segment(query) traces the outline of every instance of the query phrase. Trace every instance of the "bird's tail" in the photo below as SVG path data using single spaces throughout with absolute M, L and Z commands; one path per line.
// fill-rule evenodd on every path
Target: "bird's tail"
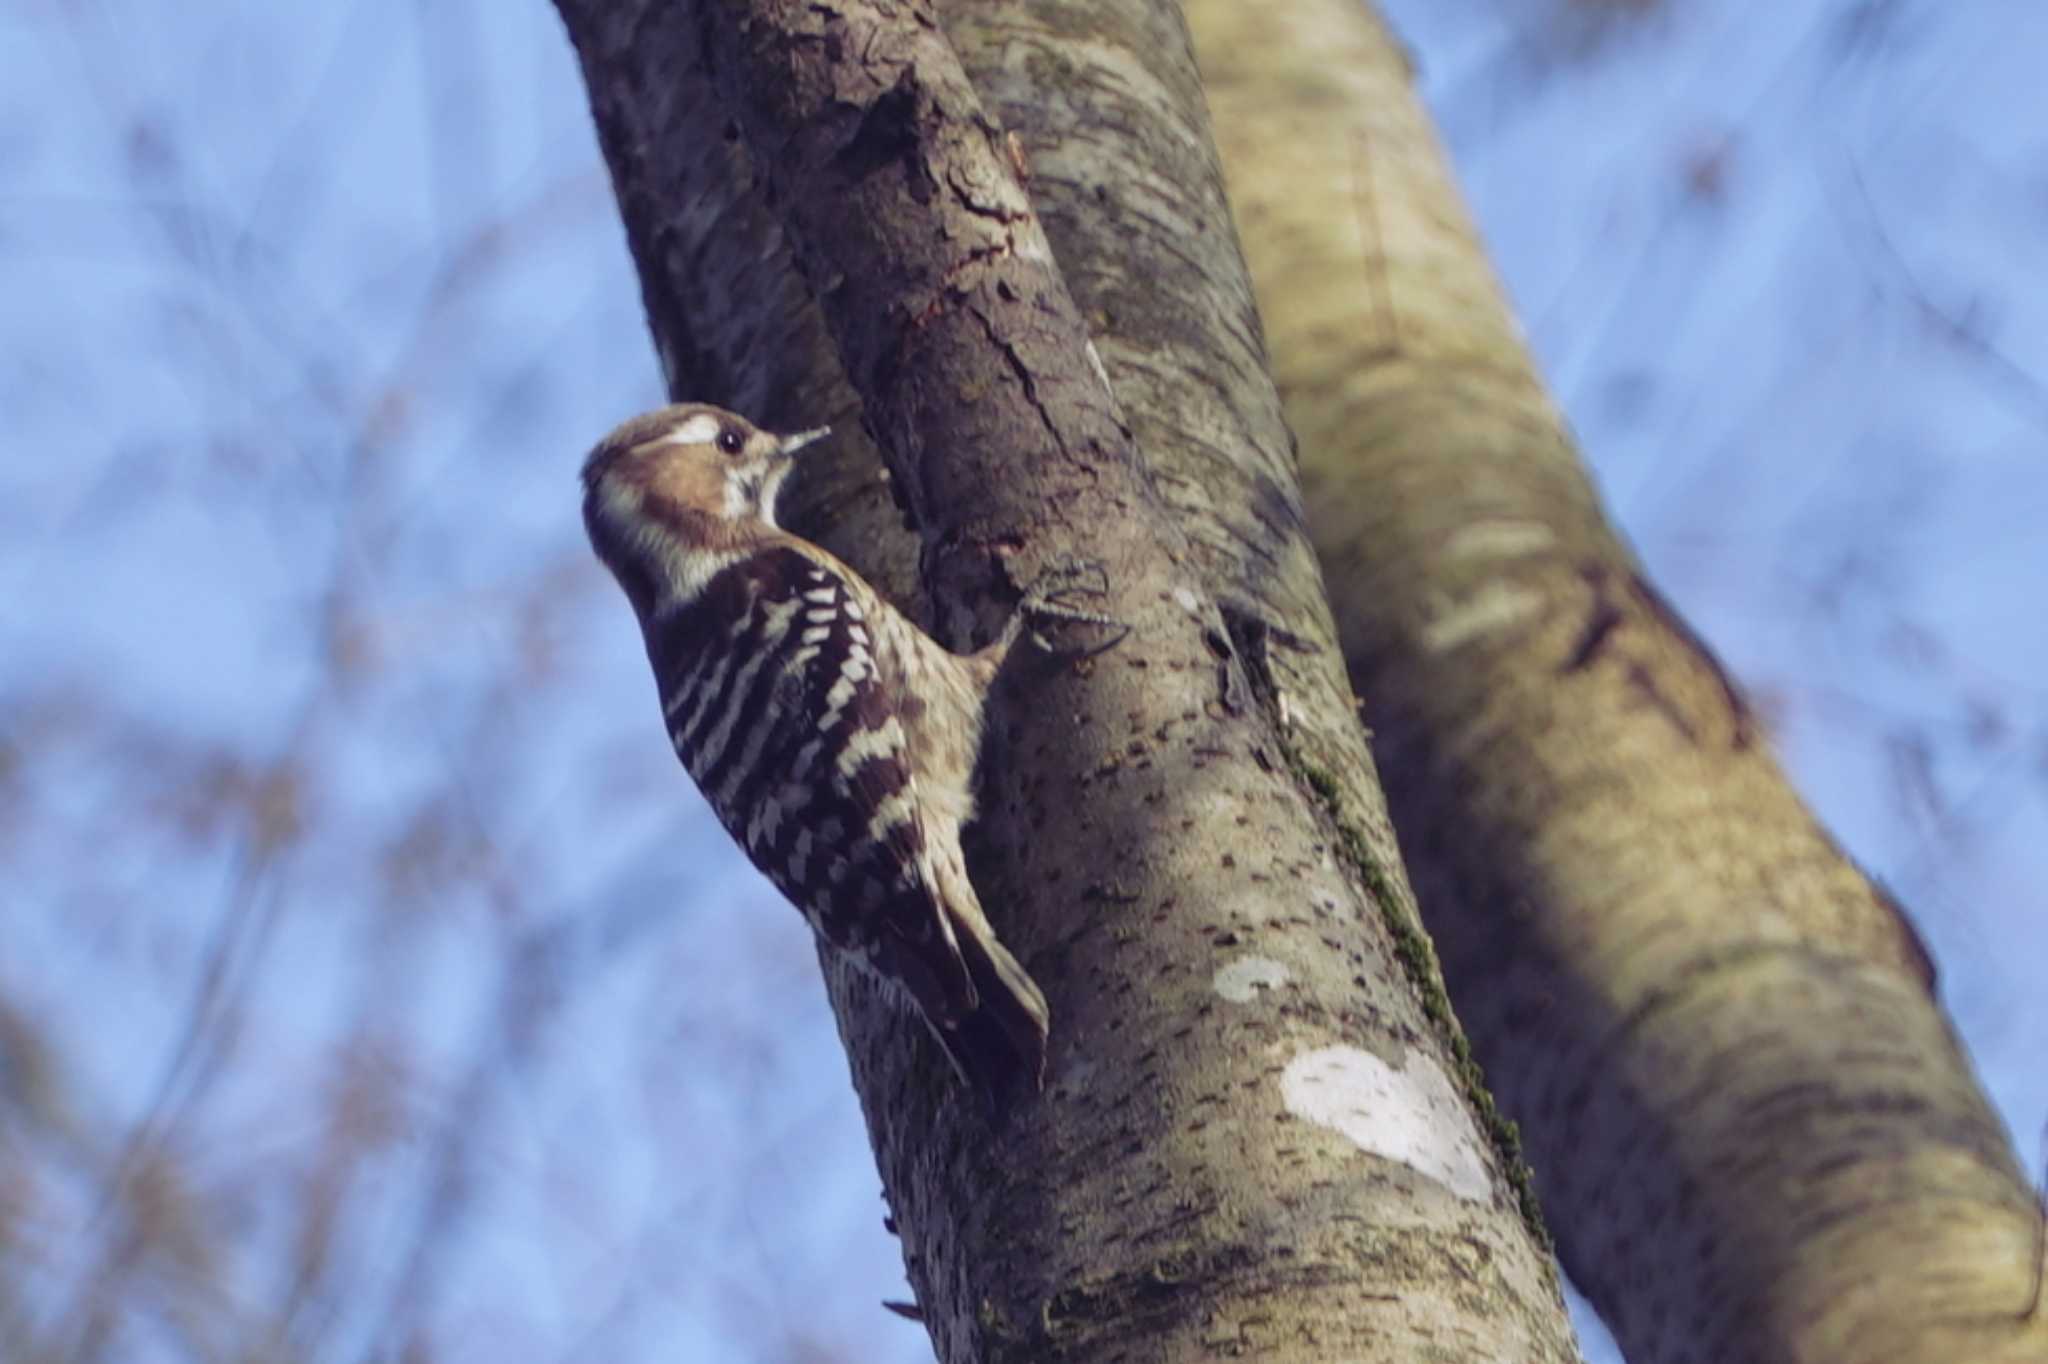
M 1042 992 L 1016 958 L 997 940 L 985 921 L 972 924 L 955 921 L 958 945 L 978 995 L 978 1006 L 937 1032 L 956 1069 L 981 1091 L 993 1110 L 1000 1112 L 1015 1082 L 1020 1080 L 1028 1092 L 1035 1094 L 1042 1088 L 1049 1027 L 1049 1008 Z

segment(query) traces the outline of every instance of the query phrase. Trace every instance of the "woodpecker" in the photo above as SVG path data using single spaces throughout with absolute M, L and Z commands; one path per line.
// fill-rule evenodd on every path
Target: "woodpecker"
M 681 403 L 630 420 L 600 441 L 583 465 L 584 516 L 593 547 L 618 581 L 638 616 L 673 748 L 730 834 L 825 941 L 914 1004 L 963 1079 L 993 1099 L 1013 1066 L 1035 1091 L 1041 1084 L 1050 1015 L 1042 991 L 994 933 L 967 873 L 960 834 L 975 812 L 974 779 L 990 685 L 1030 616 L 1114 622 L 1058 603 L 1076 575 L 1063 569 L 1061 587 L 1028 594 L 1001 637 L 980 651 L 960 656 L 937 644 L 838 558 L 776 524 L 775 500 L 797 452 L 827 434 L 827 428 L 777 436 L 715 406 Z

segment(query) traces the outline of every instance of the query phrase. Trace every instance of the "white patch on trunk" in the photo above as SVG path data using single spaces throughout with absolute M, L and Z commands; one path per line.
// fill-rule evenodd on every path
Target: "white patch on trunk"
M 1446 547 L 1451 556 L 1462 560 L 1473 558 L 1502 559 L 1518 558 L 1545 552 L 1554 548 L 1557 542 L 1556 531 L 1539 521 L 1496 519 L 1468 522 L 1451 536 Z
M 1241 956 L 1219 968 L 1214 974 L 1212 984 L 1217 993 L 1235 1003 L 1248 1003 L 1263 990 L 1277 988 L 1289 982 L 1290 974 L 1284 964 L 1269 958 L 1252 955 Z
M 1482 1201 L 1491 1196 L 1492 1185 L 1485 1156 L 1478 1145 L 1473 1115 L 1439 1065 L 1413 1050 L 1398 1070 L 1375 1054 L 1353 1046 L 1331 1046 L 1303 1053 L 1288 1063 L 1281 1080 L 1283 1100 L 1289 1112 L 1337 1132 L 1366 1153 L 1406 1165 L 1467 1200 Z
M 1545 597 L 1540 591 L 1496 579 L 1467 595 L 1464 599 L 1437 612 L 1427 625 L 1424 638 L 1425 647 L 1433 652 L 1447 652 L 1474 639 L 1503 632 L 1539 614 L 1544 607 Z

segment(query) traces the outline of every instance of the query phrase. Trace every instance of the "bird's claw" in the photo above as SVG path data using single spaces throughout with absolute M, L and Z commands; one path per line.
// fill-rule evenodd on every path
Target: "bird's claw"
M 1018 608 L 1030 622 L 1030 634 L 1034 643 L 1046 653 L 1079 658 L 1091 657 L 1116 646 L 1131 632 L 1131 625 L 1117 618 L 1071 604 L 1074 597 L 1102 597 L 1108 594 L 1109 577 L 1102 563 L 1065 557 L 1044 571 L 1027 590 Z M 1064 622 L 1095 625 L 1116 631 L 1108 640 L 1078 649 L 1059 647 L 1050 642 L 1040 628 L 1040 622 Z

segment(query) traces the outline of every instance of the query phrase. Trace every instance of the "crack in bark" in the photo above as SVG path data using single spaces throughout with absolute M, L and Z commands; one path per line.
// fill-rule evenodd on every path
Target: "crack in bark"
M 1070 446 L 1059 429 L 1040 394 L 1037 376 L 1018 353 L 1015 346 L 1005 337 L 990 314 L 979 306 L 969 305 L 965 310 L 979 325 L 997 353 L 1020 383 L 1024 398 L 1062 457 L 1071 455 Z
M 1751 747 L 1755 736 L 1755 717 L 1747 701 L 1720 661 L 1662 595 L 1638 571 L 1628 569 L 1622 584 L 1639 613 L 1674 639 L 1695 664 L 1709 672 L 1721 694 L 1730 722 L 1729 747 L 1738 751 Z M 1560 676 L 1584 671 L 1613 649 L 1630 620 L 1630 612 L 1613 596 L 1614 571 L 1608 564 L 1596 561 L 1582 564 L 1579 571 L 1591 593 L 1587 617 L 1570 652 L 1556 670 Z M 1699 727 L 1678 700 L 1668 694 L 1652 666 L 1641 659 L 1629 659 L 1625 675 L 1631 689 L 1644 697 L 1695 748 L 1705 743 Z

